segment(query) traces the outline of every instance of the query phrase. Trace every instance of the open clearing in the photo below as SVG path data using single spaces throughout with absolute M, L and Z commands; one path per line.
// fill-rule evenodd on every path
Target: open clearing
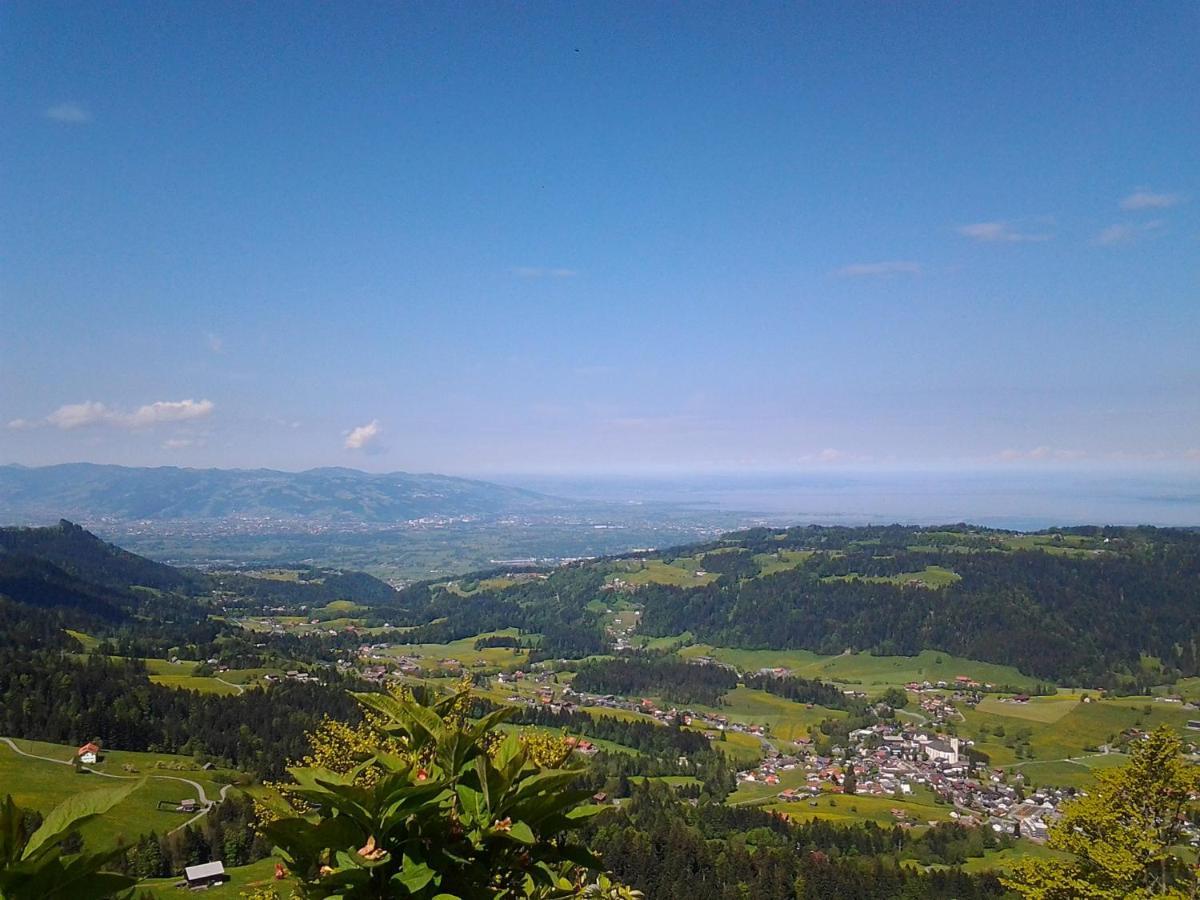
M 171 802 L 172 807 L 182 799 L 200 799 L 194 787 L 175 778 L 194 781 L 203 786 L 207 799 L 216 800 L 224 785 L 212 777 L 219 773 L 187 769 L 154 768 L 154 762 L 167 761 L 169 765 L 187 765 L 190 761 L 164 754 L 118 753 L 107 754 L 95 767 L 96 771 L 122 776 L 170 776 L 147 778 L 146 783 L 109 813 L 86 824 L 81 830 L 86 845 L 96 849 L 112 845 L 122 838 L 128 842 L 153 830 L 161 834 L 184 825 L 192 816 L 157 808 L 159 801 Z M 11 794 L 16 804 L 45 813 L 64 800 L 81 792 L 122 783 L 114 779 L 95 774 L 77 774 L 70 766 L 17 754 L 6 742 L 0 742 L 0 795 Z M 15 744 L 26 753 L 67 761 L 73 757 L 74 748 L 16 739 Z M 127 764 L 139 770 L 131 774 L 121 767 Z
M 846 653 L 835 656 L 823 656 L 806 650 L 746 650 L 695 644 L 680 651 L 681 657 L 690 658 L 707 655 L 745 671 L 755 671 L 761 668 L 785 667 L 797 675 L 882 691 L 889 686 L 901 687 L 910 682 L 953 682 L 956 676 L 963 675 L 984 683 L 1007 686 L 1020 690 L 1031 690 L 1037 685 L 1037 679 L 1024 675 L 1013 667 L 970 660 L 931 650 L 924 651 L 916 656 L 875 656 L 868 653 Z
M 226 883 L 208 888 L 199 894 L 208 900 L 234 900 L 248 895 L 254 889 L 276 888 L 280 896 L 287 896 L 295 881 L 290 878 L 278 882 L 274 878 L 275 858 L 269 857 L 246 866 L 229 868 L 225 871 L 231 878 Z M 183 898 L 196 896 L 196 892 L 175 886 L 181 879 L 177 877 L 150 879 L 140 882 L 136 888 L 137 896 L 147 895 L 155 900 L 167 900 L 171 898 Z

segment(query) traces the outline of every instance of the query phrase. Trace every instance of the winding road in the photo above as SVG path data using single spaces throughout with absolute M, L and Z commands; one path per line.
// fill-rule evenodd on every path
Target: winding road
M 187 784 L 195 790 L 199 804 L 203 807 L 199 813 L 166 833 L 170 834 L 179 831 L 202 818 L 208 813 L 214 803 L 225 800 L 228 792 L 232 786 L 227 784 L 221 787 L 217 801 L 210 800 L 204 788 L 199 782 L 179 776 L 156 774 L 150 774 L 145 777 L 175 781 Z M 8 746 L 12 751 L 21 756 L 42 761 L 69 766 L 73 764 L 73 760 L 65 760 L 33 754 L 19 748 L 11 738 L 0 736 L 0 742 Z M 119 775 L 103 772 L 84 766 L 83 770 L 98 776 L 124 780 L 142 777 L 135 775 Z

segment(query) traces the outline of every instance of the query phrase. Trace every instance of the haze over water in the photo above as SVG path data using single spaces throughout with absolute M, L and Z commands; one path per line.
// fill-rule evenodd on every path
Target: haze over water
M 845 524 L 883 523 L 936 524 L 962 521 L 995 527 L 1026 530 L 1073 524 L 1147 524 L 1165 526 L 1200 526 L 1200 484 L 1186 473 L 1113 474 L 1109 473 L 833 472 L 805 474 L 720 474 L 685 476 L 528 476 L 497 479 L 551 493 L 585 499 L 694 505 L 696 509 L 757 512 L 772 523 L 822 523 Z

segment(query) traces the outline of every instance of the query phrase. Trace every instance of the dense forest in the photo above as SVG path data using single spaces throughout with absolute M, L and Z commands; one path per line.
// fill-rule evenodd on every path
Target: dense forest
M 738 673 L 728 668 L 715 665 L 704 666 L 691 664 L 676 657 L 638 656 L 595 661 L 580 666 L 571 685 L 577 690 L 603 695 L 654 696 L 680 704 L 698 703 L 708 705 L 719 705 L 721 695 L 735 688 L 738 682 Z
M 647 782 L 633 789 L 632 799 L 612 815 L 601 818 L 587 836 L 589 846 L 600 853 L 609 871 L 657 900 L 693 900 L 697 898 L 775 900 L 898 900 L 982 900 L 1006 896 L 993 875 L 970 875 L 954 868 L 930 871 L 899 865 L 904 858 L 929 863 L 957 864 L 999 845 L 1001 839 L 986 829 L 968 829 L 955 826 L 933 829 L 921 838 L 912 837 L 905 830 L 871 825 L 837 826 L 819 820 L 797 825 L 761 809 L 704 803 L 692 805 L 661 784 Z
M 193 755 L 263 777 L 278 777 L 289 760 L 299 759 L 308 749 L 305 736 L 327 715 L 343 720 L 355 720 L 360 712 L 343 685 L 286 682 L 267 690 L 258 688 L 230 697 L 179 690 L 151 683 L 142 665 L 94 654 L 82 659 L 52 651 L 32 651 L 0 644 L 0 734 L 74 745 L 99 737 L 108 745 L 124 749 Z

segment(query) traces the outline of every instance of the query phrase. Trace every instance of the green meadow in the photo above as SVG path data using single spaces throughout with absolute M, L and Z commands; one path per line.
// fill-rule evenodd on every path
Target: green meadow
M 86 824 L 81 830 L 86 844 L 95 848 L 113 845 L 120 837 L 128 841 L 153 830 L 161 834 L 185 823 L 191 816 L 168 810 L 157 810 L 158 801 L 170 802 L 173 806 L 183 799 L 198 799 L 193 786 L 161 776 L 184 778 L 201 784 L 210 800 L 216 800 L 223 785 L 234 773 L 202 770 L 191 760 L 171 755 L 114 751 L 104 753 L 104 759 L 92 768 L 113 775 L 136 778 L 146 776 L 146 783 L 109 813 Z M 19 755 L 5 743 L 0 743 L 0 795 L 10 794 L 18 805 L 45 813 L 64 800 L 81 792 L 122 783 L 115 779 L 96 774 L 77 774 L 71 766 Z M 15 740 L 14 744 L 27 753 L 68 761 L 73 758 L 75 748 L 35 741 Z M 154 767 L 155 762 L 186 767 L 180 770 Z M 124 770 L 125 765 L 133 766 L 135 773 Z
M 919 791 L 910 798 L 879 797 L 862 795 L 820 794 L 811 801 L 782 802 L 767 804 L 763 808 L 782 813 L 798 821 L 820 819 L 843 824 L 871 821 L 881 825 L 893 825 L 905 820 L 915 825 L 924 825 L 930 822 L 951 821 L 952 806 L 934 803 L 932 795 Z M 903 819 L 896 816 L 892 810 L 902 810 L 907 816 Z
M 485 666 L 504 668 L 523 665 L 528 659 L 528 650 L 502 647 L 475 649 L 474 644 L 480 638 L 492 636 L 518 636 L 518 631 L 515 627 L 468 637 L 447 643 L 405 644 L 395 644 L 384 655 L 418 657 L 423 668 L 436 668 L 443 660 L 454 659 L 469 667 L 481 663 Z
M 785 667 L 796 675 L 849 685 L 868 692 L 880 692 L 889 687 L 901 687 L 910 682 L 953 682 L 956 676 L 963 675 L 981 682 L 1027 690 L 1033 689 L 1038 681 L 1013 667 L 971 660 L 932 650 L 926 650 L 915 656 L 877 656 L 864 652 L 825 656 L 804 650 L 747 650 L 696 644 L 680 649 L 680 656 L 687 658 L 709 656 L 745 671 L 755 671 L 761 668 Z
M 227 868 L 230 881 L 205 889 L 201 895 L 207 900 L 236 900 L 249 895 L 255 890 L 276 889 L 280 896 L 287 896 L 294 882 L 290 877 L 280 882 L 274 879 L 276 859 L 269 857 L 246 866 Z M 177 877 L 144 880 L 137 885 L 137 896 L 161 900 L 194 896 L 194 892 L 176 886 L 181 879 Z

